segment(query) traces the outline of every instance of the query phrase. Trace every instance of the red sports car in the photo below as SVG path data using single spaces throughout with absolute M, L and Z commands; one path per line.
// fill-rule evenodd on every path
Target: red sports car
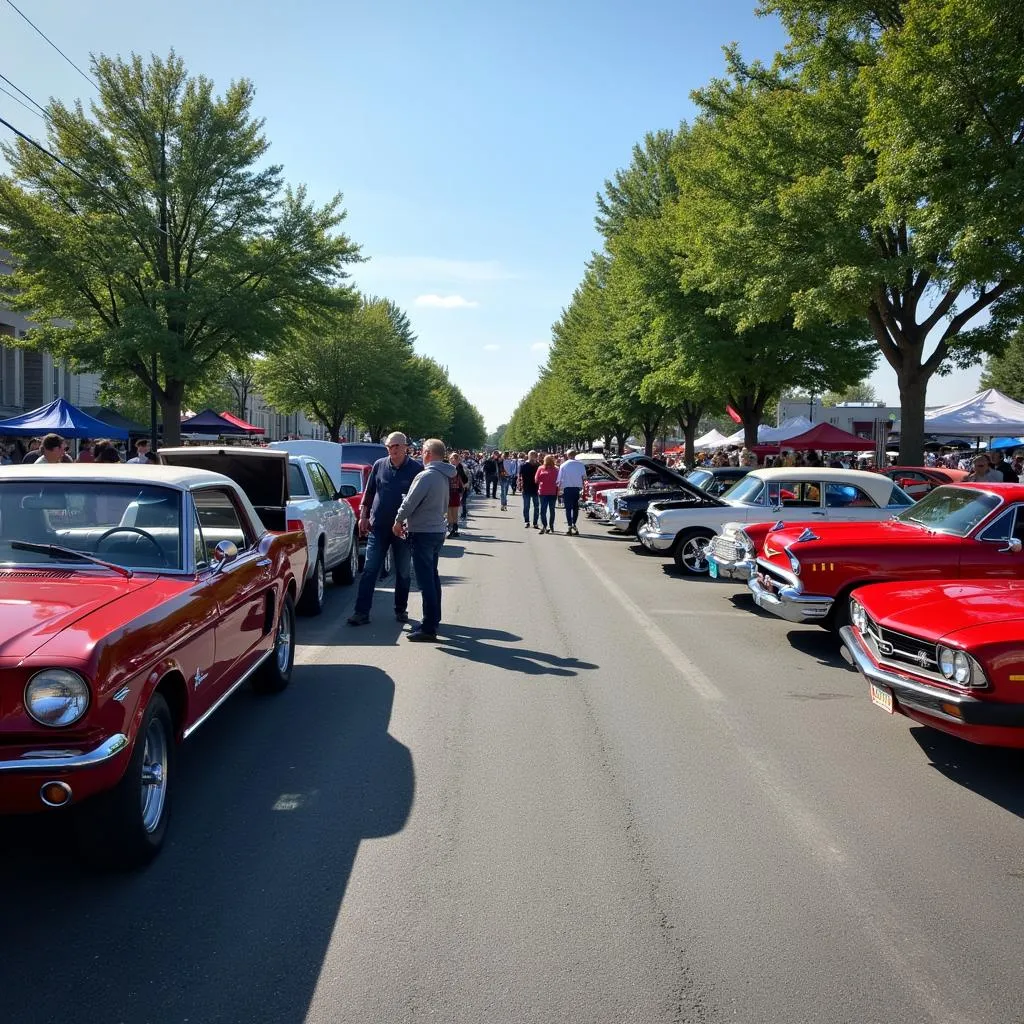
M 904 715 L 916 721 L 975 743 L 1024 748 L 1024 583 L 1017 581 L 987 581 L 965 580 L 941 583 L 893 583 L 868 586 L 858 590 L 851 603 L 851 624 L 841 630 L 843 641 L 869 685 L 870 699 L 885 711 Z
M 261 692 L 281 691 L 291 679 L 295 640 L 295 608 L 308 560 L 305 535 L 283 532 L 285 509 L 262 505 L 259 513 L 238 484 L 215 472 L 157 466 L 78 464 L 61 467 L 15 466 L 0 471 L 0 814 L 70 811 L 85 852 L 93 859 L 125 867 L 146 862 L 158 852 L 166 834 L 174 782 L 176 744 L 194 732 L 247 679 Z M 285 492 L 263 473 L 264 494 Z M 287 458 L 282 454 L 279 473 L 286 473 Z

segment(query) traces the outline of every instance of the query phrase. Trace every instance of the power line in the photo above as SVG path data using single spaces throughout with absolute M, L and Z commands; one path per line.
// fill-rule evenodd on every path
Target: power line
M 0 72 L 0 79 L 31 103 L 42 115 L 48 117 L 45 107 L 37 102 L 32 97 L 19 87 L 12 81 Z
M 0 124 L 7 128 L 24 141 L 51 159 L 85 183 L 98 190 L 109 198 L 109 194 L 104 188 L 81 173 L 34 139 L 17 128 L 0 116 Z
M 95 87 L 99 88 L 95 80 L 85 72 L 69 57 L 33 22 L 10 0 L 7 0 L 8 5 L 69 64 L 88 82 Z
M 46 115 L 38 111 L 15 95 L 7 89 L 0 85 L 0 92 L 6 95 L 34 115 L 42 119 L 46 120 Z

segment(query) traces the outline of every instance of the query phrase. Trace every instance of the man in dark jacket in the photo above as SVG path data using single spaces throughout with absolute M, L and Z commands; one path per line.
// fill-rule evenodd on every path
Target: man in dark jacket
M 362 498 L 359 516 L 359 534 L 367 539 L 363 573 L 360 580 L 353 614 L 347 620 L 349 625 L 358 626 L 368 623 L 376 584 L 387 552 L 391 549 L 395 572 L 395 617 L 398 622 L 408 622 L 407 608 L 410 585 L 410 551 L 407 541 L 393 533 L 396 513 L 423 467 L 419 462 L 408 457 L 408 440 L 404 434 L 394 431 L 385 439 L 390 455 L 377 461 L 371 470 Z
M 1020 479 L 1010 462 L 1006 460 L 1005 454 L 1005 450 L 999 450 L 995 455 L 992 467 L 995 471 L 1002 474 L 1004 482 L 1013 483 L 1019 483 Z
M 498 489 L 501 467 L 500 453 L 494 451 L 484 462 L 483 466 L 485 482 L 486 497 L 495 498 L 498 496 Z

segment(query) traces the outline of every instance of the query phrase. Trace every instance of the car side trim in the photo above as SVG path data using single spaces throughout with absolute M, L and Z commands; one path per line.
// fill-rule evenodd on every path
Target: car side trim
M 194 732 L 216 711 L 225 703 L 230 696 L 258 670 L 273 652 L 273 647 L 270 647 L 257 661 L 212 705 L 190 726 L 183 731 L 183 739 L 187 739 Z
M 88 768 L 107 761 L 122 752 L 128 745 L 128 736 L 118 733 L 108 738 L 93 750 L 85 752 L 70 750 L 41 750 L 29 751 L 15 759 L 0 761 L 0 772 L 14 772 L 25 771 L 32 772 Z

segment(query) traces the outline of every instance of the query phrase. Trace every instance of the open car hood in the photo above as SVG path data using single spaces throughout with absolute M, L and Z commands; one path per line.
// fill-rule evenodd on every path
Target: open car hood
M 684 476 L 664 465 L 644 455 L 638 455 L 631 458 L 629 464 L 632 470 L 642 467 L 655 473 L 662 480 L 674 488 L 696 497 L 711 499 L 712 503 L 717 502 L 709 494 L 686 480 Z
M 289 500 L 288 479 L 288 452 L 266 448 L 236 447 L 187 447 L 159 449 L 158 457 L 162 463 L 172 466 L 207 470 L 223 474 L 240 486 L 253 505 L 258 508 L 284 507 Z

